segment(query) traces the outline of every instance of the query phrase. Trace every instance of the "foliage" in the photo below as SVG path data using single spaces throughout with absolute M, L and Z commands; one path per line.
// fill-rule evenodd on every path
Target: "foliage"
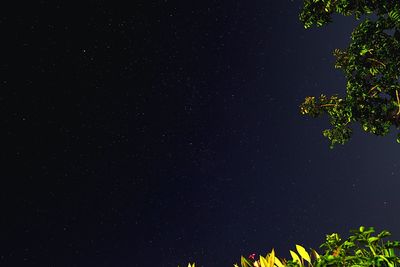
M 248 257 L 241 256 L 241 263 L 240 267 L 327 267 L 325 266 L 336 267 L 348 266 L 355 267 L 365 267 L 369 266 L 380 267 L 400 267 L 400 241 L 384 241 L 384 239 L 390 236 L 389 232 L 385 230 L 374 236 L 375 231 L 373 227 L 366 228 L 362 226 L 357 229 L 351 231 L 352 235 L 343 241 L 337 233 L 326 235 L 326 241 L 319 247 L 325 249 L 324 253 L 320 255 L 312 248 L 309 254 L 304 247 L 296 244 L 296 251 L 289 250 L 292 259 L 289 260 L 276 258 L 274 249 L 264 257 L 260 255 L 259 260 L 255 260 L 255 254 L 252 254 Z M 239 264 L 234 264 L 234 267 L 239 267 Z M 193 265 L 189 264 L 188 267 L 194 266 L 194 262 Z
M 323 135 L 331 141 L 331 149 L 336 144 L 344 144 L 349 140 L 352 134 L 350 123 L 359 122 L 363 130 L 381 136 L 387 135 L 392 125 L 400 129 L 400 86 L 399 82 L 400 72 L 400 1 L 390 0 L 306 0 L 299 19 L 303 22 L 305 28 L 309 28 L 314 25 L 321 26 L 332 21 L 332 13 L 337 13 L 347 16 L 354 15 L 358 20 L 362 15 L 375 14 L 376 20 L 367 18 L 355 28 L 351 35 L 350 47 L 342 50 L 336 49 L 332 52 L 336 59 L 335 68 L 342 69 L 347 80 L 346 97 L 340 98 L 337 94 L 329 97 L 322 94 L 318 97 L 308 96 L 300 106 L 300 114 L 316 117 L 326 113 L 329 117 L 332 128 L 323 131 Z M 400 144 L 400 132 L 396 141 Z
M 342 243 L 340 236 L 336 233 L 326 236 L 326 242 L 320 246 L 326 249 L 325 253 L 317 262 L 315 266 L 387 266 L 391 267 L 400 266 L 400 257 L 395 255 L 395 248 L 397 251 L 400 247 L 400 242 L 396 241 L 392 242 L 388 241 L 384 243 L 383 239 L 391 235 L 388 231 L 383 231 L 376 235 L 371 235 L 375 232 L 373 227 L 367 228 L 362 226 L 358 229 L 351 232 L 354 234 Z

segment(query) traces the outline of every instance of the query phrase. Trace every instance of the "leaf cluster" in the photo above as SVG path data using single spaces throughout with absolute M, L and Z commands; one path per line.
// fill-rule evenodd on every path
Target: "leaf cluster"
M 353 234 L 343 241 L 339 234 L 335 233 L 326 235 L 326 241 L 319 247 L 326 250 L 320 256 L 315 249 L 310 249 L 310 254 L 305 248 L 300 245 L 296 245 L 296 251 L 290 250 L 291 259 L 287 260 L 283 258 L 279 259 L 275 254 L 274 249 L 264 257 L 260 255 L 258 260 L 253 257 L 247 257 L 241 256 L 241 262 L 240 267 L 333 267 L 400 267 L 400 241 L 390 241 L 385 239 L 391 235 L 388 231 L 384 230 L 374 236 L 375 231 L 373 227 L 367 228 L 362 226 L 357 229 L 349 231 Z M 234 264 L 234 267 L 239 267 L 239 264 Z M 194 267 L 194 263 L 187 266 Z
M 299 17 L 305 28 L 309 28 L 314 25 L 320 27 L 332 21 L 332 14 L 337 13 L 346 16 L 350 16 L 354 15 L 358 20 L 363 15 L 375 13 L 379 16 L 385 14 L 394 9 L 396 2 L 395 0 L 304 0 L 304 5 Z
M 400 247 L 400 242 L 383 241 L 386 237 L 390 236 L 390 232 L 385 230 L 376 235 L 372 235 L 375 231 L 373 227 L 366 228 L 362 226 L 359 229 L 350 231 L 353 233 L 347 240 L 342 241 L 339 235 L 336 233 L 326 236 L 326 242 L 321 245 L 320 248 L 325 248 L 325 254 L 319 258 L 315 265 L 316 266 L 352 266 L 356 267 L 360 266 L 386 266 L 391 267 L 400 266 L 400 257 L 396 255 L 396 253 Z
M 329 97 L 322 94 L 318 97 L 306 97 L 304 102 L 300 106 L 300 114 L 316 117 L 326 113 L 329 117 L 332 128 L 323 131 L 323 135 L 331 141 L 331 149 L 336 144 L 344 144 L 350 139 L 352 132 L 350 124 L 358 121 L 364 131 L 381 136 L 388 134 L 391 126 L 400 127 L 400 26 L 400 1 L 366 0 L 305 0 L 303 9 L 300 15 L 300 20 L 304 23 L 305 29 L 314 25 L 321 26 L 331 21 L 332 14 L 336 12 L 347 16 L 352 15 L 359 19 L 361 15 L 375 13 L 378 19 L 373 20 L 367 18 L 355 28 L 351 35 L 351 39 L 348 49 L 336 49 L 332 52 L 336 59 L 335 68 L 342 70 L 347 80 L 345 97 L 341 98 L 337 95 Z M 400 133 L 396 142 L 400 142 Z

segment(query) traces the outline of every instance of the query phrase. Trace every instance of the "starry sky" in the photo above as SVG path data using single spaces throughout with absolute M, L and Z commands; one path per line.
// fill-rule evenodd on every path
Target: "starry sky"
M 305 30 L 297 18 L 303 1 L 274 1 L 270 0 L 230 1 L 128 1 L 124 4 L 104 1 L 85 1 L 77 5 L 64 1 L 42 1 L 4 12 L 0 20 L 3 37 L 0 102 L 2 171 L 0 180 L 1 220 L 0 266 L 167 266 L 186 266 L 189 261 L 201 266 L 229 266 L 240 261 L 240 255 L 265 254 L 274 247 L 279 257 L 288 257 L 295 244 L 318 249 L 326 234 L 338 232 L 346 237 L 349 230 L 363 225 L 391 231 L 395 240 L 400 240 L 398 207 L 400 202 L 400 169 L 399 150 L 393 130 L 387 137 L 378 137 L 362 132 L 359 125 L 354 125 L 354 135 L 349 143 L 331 150 L 321 131 L 329 126 L 327 118 L 313 119 L 300 116 L 298 107 L 306 96 L 324 94 L 345 94 L 345 80 L 341 72 L 333 68 L 333 49 L 347 47 L 352 29 L 358 22 L 351 18 L 334 17 L 334 22 L 324 28 Z

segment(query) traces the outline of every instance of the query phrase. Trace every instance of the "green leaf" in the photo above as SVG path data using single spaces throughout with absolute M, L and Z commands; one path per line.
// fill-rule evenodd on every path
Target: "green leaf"
M 249 262 L 245 257 L 241 256 L 241 263 L 242 267 L 254 267 L 251 265 L 253 264 Z
M 370 237 L 369 239 L 368 237 L 368 242 L 371 243 L 379 240 L 381 238 L 375 237 Z

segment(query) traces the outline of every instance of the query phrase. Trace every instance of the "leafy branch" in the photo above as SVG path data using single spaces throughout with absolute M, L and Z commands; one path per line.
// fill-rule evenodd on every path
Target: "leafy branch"
M 379 136 L 387 135 L 392 125 L 400 130 L 400 101 L 399 97 L 400 85 L 400 2 L 391 0 L 305 0 L 300 19 L 306 29 L 314 25 L 320 27 L 332 21 L 332 15 L 336 13 L 348 16 L 355 16 L 358 20 L 363 15 L 375 14 L 378 19 L 372 20 L 367 18 L 353 30 L 349 47 L 345 49 L 334 49 L 333 54 L 336 58 L 335 67 L 342 70 L 347 80 L 345 97 L 340 98 L 336 95 L 329 98 L 321 94 L 318 100 L 314 97 L 308 96 L 300 106 L 301 114 L 313 117 L 317 117 L 323 114 L 328 114 L 332 128 L 323 130 L 323 135 L 329 139 L 331 149 L 336 144 L 344 144 L 351 138 L 352 132 L 350 125 L 356 122 L 360 123 L 363 130 Z M 400 143 L 400 131 L 396 142 Z

